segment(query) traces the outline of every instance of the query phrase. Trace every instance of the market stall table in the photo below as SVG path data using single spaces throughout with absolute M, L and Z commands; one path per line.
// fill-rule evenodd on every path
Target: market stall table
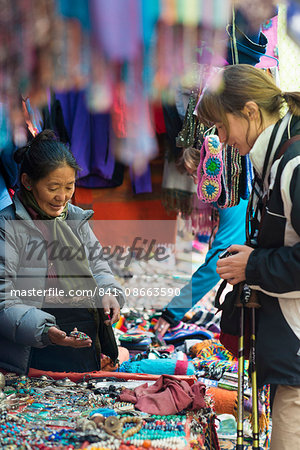
M 58 379 L 44 375 L 32 378 L 8 373 L 5 377 L 5 386 L 2 379 L 3 390 L 0 401 L 0 447 L 6 450 L 33 450 L 116 449 L 148 448 L 153 449 L 183 449 L 188 447 L 196 449 L 219 449 L 214 423 L 214 412 L 208 403 L 204 409 L 196 411 L 185 410 L 174 414 L 150 414 L 137 410 L 132 403 L 119 401 L 119 396 L 128 382 L 129 389 L 144 384 L 144 376 L 131 377 L 131 381 L 127 381 L 118 374 L 110 374 L 105 378 L 89 378 L 84 374 L 81 381 L 73 382 L 74 374 L 67 378 L 63 376 Z M 154 376 L 148 383 L 153 384 L 157 381 Z M 128 374 L 123 374 L 128 379 Z

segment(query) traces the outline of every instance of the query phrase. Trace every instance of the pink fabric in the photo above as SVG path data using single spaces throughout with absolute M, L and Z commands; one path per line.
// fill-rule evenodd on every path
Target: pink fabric
M 185 381 L 176 379 L 173 375 L 162 375 L 152 386 L 148 386 L 148 382 L 132 390 L 128 389 L 124 389 L 119 397 L 118 401 L 130 402 L 135 404 L 135 408 L 146 413 L 162 415 L 175 414 L 185 409 L 197 410 L 207 406 L 204 399 L 205 391 L 205 385 L 198 382 L 191 386 Z
M 277 36 L 278 20 L 278 16 L 276 16 L 269 20 L 271 20 L 272 25 L 268 28 L 263 27 L 262 26 L 262 31 L 266 36 L 268 40 L 266 52 L 266 54 L 278 58 L 277 54 L 275 50 L 277 46 Z M 265 69 L 276 66 L 278 64 L 277 63 L 274 59 L 266 57 L 267 56 L 262 56 L 260 61 L 256 66 L 256 67 L 261 68 L 265 68 Z M 266 24 L 267 27 L 269 26 L 270 21 L 267 21 Z
M 177 375 L 186 375 L 187 373 L 188 366 L 188 362 L 187 360 L 181 361 L 183 360 L 180 360 L 176 362 L 175 370 L 174 374 Z

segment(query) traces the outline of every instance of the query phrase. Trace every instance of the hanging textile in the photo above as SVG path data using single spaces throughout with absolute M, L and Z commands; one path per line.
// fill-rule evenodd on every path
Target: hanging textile
M 75 0 L 55 0 L 58 12 L 64 17 L 70 19 L 75 19 L 79 21 L 81 25 L 85 30 L 89 30 L 91 26 L 90 20 L 89 1 Z
M 167 211 L 179 213 L 183 213 L 183 217 L 188 217 L 191 213 L 193 209 L 193 200 L 196 190 L 192 179 L 185 173 L 180 173 L 176 167 L 176 163 L 182 152 L 182 148 L 177 143 L 176 139 L 182 127 L 182 120 L 178 113 L 176 106 L 174 105 L 163 104 L 163 111 L 167 134 L 166 137 L 167 139 L 165 145 L 165 157 L 163 173 L 162 190 L 162 202 Z
M 150 106 L 149 101 L 142 91 L 143 87 L 140 77 L 142 67 L 137 63 L 131 65 L 123 76 L 124 80 L 120 81 L 118 85 L 118 89 L 114 96 L 115 100 L 111 110 L 112 118 L 112 126 L 116 136 L 124 139 L 119 139 L 116 144 L 115 154 L 118 161 L 129 166 L 137 177 L 149 174 L 148 162 L 156 156 L 158 152 L 157 144 L 154 127 L 150 115 Z
M 121 185 L 123 181 L 124 171 L 124 166 L 116 160 L 113 151 L 113 143 L 111 137 L 111 116 L 107 113 L 90 114 L 86 106 L 85 94 L 82 90 L 81 92 L 56 93 L 56 100 L 60 102 L 66 128 L 70 141 L 71 149 L 81 169 L 77 183 L 78 186 L 90 188 L 98 188 L 113 187 Z M 133 187 L 135 193 L 151 192 L 151 174 L 148 166 L 146 170 L 141 176 L 134 175 L 132 179 Z
M 278 53 L 280 64 L 280 86 L 283 91 L 300 91 L 300 80 L 299 76 L 300 64 L 300 47 L 288 36 L 286 28 L 287 24 L 286 19 L 286 7 L 281 4 L 279 8 L 278 19 Z
M 99 51 L 104 52 L 105 56 L 110 60 L 117 62 L 133 60 L 140 54 L 142 43 L 141 28 L 140 26 L 141 8 L 139 0 L 109 0 L 91 0 L 91 18 L 93 25 L 93 30 Z
M 255 67 L 262 68 L 272 68 L 278 65 L 278 61 L 274 58 L 278 58 L 278 15 L 270 19 L 266 20 L 262 25 L 262 31 L 266 37 L 268 41 L 266 50 L 266 54 L 262 57 L 260 61 Z
M 59 140 L 65 143 L 70 144 L 70 139 L 66 127 L 62 109 L 60 101 L 56 97 L 55 93 L 48 90 L 48 101 L 47 105 L 42 108 L 41 112 L 43 119 L 43 129 L 50 129 L 54 131 L 59 138 Z
M 120 176 L 119 172 L 114 177 L 115 163 L 115 159 L 113 156 L 109 137 L 110 119 L 110 114 L 96 114 L 92 115 L 87 109 L 85 99 L 85 94 L 82 92 L 69 92 L 67 93 L 57 92 L 56 95 L 61 104 L 66 127 L 70 140 L 71 150 L 81 169 L 77 183 L 78 186 L 94 188 L 105 187 L 113 187 L 121 184 L 123 180 L 123 170 Z
M 22 100 L 24 115 L 27 126 L 29 131 L 33 137 L 35 136 L 42 131 L 43 127 L 43 121 L 40 112 L 37 108 L 32 108 L 30 102 L 29 98 L 25 99 L 27 100 Z
M 10 189 L 12 189 L 16 186 L 17 182 L 18 167 L 13 159 L 13 155 L 15 148 L 12 140 L 11 129 L 10 124 L 8 119 L 7 108 L 0 102 L 0 208 L 1 210 L 8 206 L 12 203 L 10 192 Z
M 234 13 L 232 24 L 229 24 L 226 28 L 227 33 L 229 38 L 228 43 L 228 47 L 227 60 L 230 65 L 234 64 L 234 63 L 255 65 L 259 62 L 261 58 L 266 52 L 268 40 L 264 33 L 261 32 L 261 27 L 260 23 L 250 25 L 246 14 L 239 9 L 237 9 Z M 236 61 L 234 53 L 235 51 L 234 47 L 235 45 L 238 57 L 238 61 Z

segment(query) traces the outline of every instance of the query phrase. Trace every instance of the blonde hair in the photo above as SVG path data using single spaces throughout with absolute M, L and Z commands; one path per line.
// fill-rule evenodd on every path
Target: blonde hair
M 200 150 L 193 147 L 189 147 L 184 149 L 182 154 L 177 164 L 177 166 L 178 170 L 182 173 L 186 172 L 188 170 L 192 173 L 197 171 L 198 166 L 200 162 Z
M 221 82 L 218 88 L 213 90 L 209 85 L 203 92 L 197 110 L 199 119 L 204 122 L 209 126 L 218 122 L 224 124 L 228 139 L 229 131 L 229 127 L 226 113 L 230 113 L 245 118 L 249 122 L 249 118 L 242 112 L 247 102 L 254 101 L 258 106 L 260 114 L 261 124 L 263 123 L 263 116 L 262 111 L 271 116 L 276 116 L 280 117 L 284 104 L 287 104 L 288 110 L 295 115 L 300 116 L 300 92 L 282 92 L 270 76 L 265 71 L 246 64 L 226 66 L 217 76 L 221 76 Z

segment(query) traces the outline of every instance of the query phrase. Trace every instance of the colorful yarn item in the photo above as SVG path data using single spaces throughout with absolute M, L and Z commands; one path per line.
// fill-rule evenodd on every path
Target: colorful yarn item
M 237 373 L 238 365 L 237 360 L 219 341 L 211 339 L 213 340 L 207 340 L 202 343 L 198 343 L 191 347 L 190 353 L 193 358 L 192 362 L 197 370 L 206 368 L 210 372 L 218 371 L 221 375 L 225 371 Z
M 197 170 L 198 183 L 197 190 L 197 194 L 199 199 L 207 203 L 209 203 L 217 201 L 221 193 L 221 177 L 223 169 L 222 150 L 222 146 L 217 135 L 211 135 L 206 137 L 200 151 L 200 163 Z
M 121 316 L 118 322 L 117 322 L 112 326 L 115 328 L 121 331 L 126 332 L 127 330 L 126 321 L 124 316 Z
M 238 204 L 240 200 L 240 197 L 244 198 L 247 194 L 247 188 L 246 186 L 248 182 L 249 172 L 250 168 L 248 167 L 249 170 L 245 172 L 243 181 L 242 185 L 243 189 L 245 195 L 242 196 L 240 190 L 240 181 L 242 174 L 242 158 L 236 149 L 230 146 L 226 145 L 223 149 L 222 154 L 223 166 L 223 170 L 221 180 L 222 192 L 219 199 L 217 203 L 220 208 L 226 208 L 234 206 Z M 245 157 L 243 162 L 246 162 Z
M 146 359 L 139 361 L 127 361 L 123 363 L 120 367 L 120 372 L 133 373 L 140 373 L 155 374 L 159 375 L 166 374 L 172 375 L 176 374 L 187 375 L 193 375 L 195 372 L 195 368 L 191 362 L 183 361 L 178 361 L 175 359 L 167 359 L 158 359 L 152 360 Z
M 262 387 L 264 388 L 259 389 L 259 398 L 262 398 L 264 413 L 259 419 L 259 424 L 260 430 L 265 431 L 265 439 L 264 448 L 267 449 L 270 447 L 270 419 L 271 413 L 270 392 L 270 385 L 266 385 Z

